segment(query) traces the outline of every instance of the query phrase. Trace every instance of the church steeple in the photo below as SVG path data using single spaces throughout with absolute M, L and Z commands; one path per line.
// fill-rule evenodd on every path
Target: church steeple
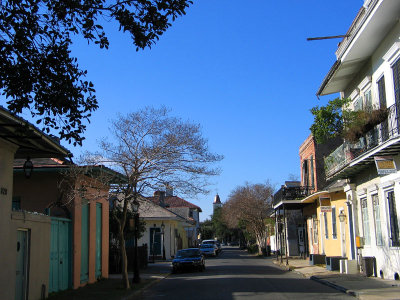
M 213 202 L 213 212 L 216 208 L 221 207 L 222 207 L 222 204 L 220 198 L 218 194 L 216 194 Z

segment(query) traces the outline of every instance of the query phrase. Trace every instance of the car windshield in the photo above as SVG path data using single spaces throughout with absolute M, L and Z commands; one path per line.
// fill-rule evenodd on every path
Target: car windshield
M 215 244 L 215 241 L 203 241 L 203 244 Z
M 204 248 L 213 248 L 214 247 L 213 244 L 209 243 L 211 244 L 203 244 L 199 247 Z
M 197 249 L 189 249 L 187 250 L 179 250 L 176 255 L 176 258 L 187 258 L 196 257 L 200 256 L 199 250 Z

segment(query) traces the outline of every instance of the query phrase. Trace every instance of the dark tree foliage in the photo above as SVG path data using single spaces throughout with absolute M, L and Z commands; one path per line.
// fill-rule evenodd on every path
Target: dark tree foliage
M 117 21 L 120 30 L 130 35 L 137 50 L 152 46 L 178 16 L 183 15 L 192 1 L 188 0 L 5 0 L 0 0 L 0 89 L 7 102 L 8 109 L 14 113 L 21 113 L 23 109 L 27 109 L 48 134 L 51 129 L 58 130 L 60 137 L 71 143 L 81 145 L 84 139 L 83 134 L 86 128 L 85 123 L 90 121 L 91 114 L 98 108 L 98 104 L 93 83 L 85 79 L 87 71 L 80 68 L 76 58 L 71 56 L 70 46 L 74 35 L 79 35 L 102 48 L 108 48 L 109 42 L 101 24 L 107 21 Z

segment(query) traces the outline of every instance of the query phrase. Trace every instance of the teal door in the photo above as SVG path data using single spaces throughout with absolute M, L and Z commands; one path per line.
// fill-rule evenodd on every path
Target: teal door
M 23 300 L 27 299 L 26 293 L 26 289 L 28 281 L 28 275 L 27 271 L 28 269 L 28 252 L 29 254 L 28 247 L 28 231 L 22 230 L 17 230 L 17 243 L 16 248 L 17 252 L 16 273 L 15 297 L 16 300 Z
M 71 244 L 71 220 L 62 218 L 51 217 L 51 235 L 50 258 L 50 266 L 49 293 L 65 290 L 72 287 L 72 279 Z
M 95 274 L 96 278 L 97 278 L 101 277 L 102 269 L 102 217 L 102 204 L 100 203 L 96 203 L 96 265 Z
M 86 205 L 82 205 L 82 209 L 81 230 L 81 262 L 80 279 L 81 283 L 87 282 L 89 273 L 88 271 L 89 267 L 89 204 L 84 204 Z

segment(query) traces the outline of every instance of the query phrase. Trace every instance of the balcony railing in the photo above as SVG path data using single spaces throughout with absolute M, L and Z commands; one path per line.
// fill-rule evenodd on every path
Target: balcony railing
M 297 187 L 281 187 L 274 195 L 273 205 L 277 204 L 283 200 L 297 200 L 302 199 L 308 196 L 313 192 L 315 188 L 314 187 L 306 186 L 299 186 Z
M 399 136 L 400 106 L 399 104 L 394 104 L 388 108 L 388 118 L 368 132 L 355 143 L 345 142 L 333 151 L 329 156 L 325 158 L 325 173 L 327 178 L 331 177 L 341 170 L 352 161 L 364 153 L 395 137 Z

